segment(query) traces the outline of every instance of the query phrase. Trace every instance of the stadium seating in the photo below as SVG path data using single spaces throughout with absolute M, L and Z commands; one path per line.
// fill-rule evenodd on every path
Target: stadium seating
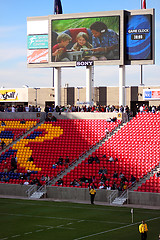
M 39 122 L 39 120 L 28 119 L 24 122 L 23 123 L 22 119 L 0 119 L 0 138 L 1 142 L 4 141 L 6 146 L 13 142 L 12 141 L 17 139 L 29 130 Z M 2 123 L 3 121 L 3 125 Z
M 18 164 L 17 169 L 17 173 L 26 173 L 28 168 L 32 171 L 30 180 L 32 180 L 36 175 L 40 181 L 42 175 L 46 176 L 47 175 L 51 178 L 56 175 L 67 167 L 69 165 L 64 164 L 53 167 L 61 155 L 65 159 L 68 155 L 70 163 L 76 160 L 104 137 L 105 137 L 105 132 L 106 126 L 110 132 L 119 124 L 119 121 L 109 123 L 105 120 L 83 120 L 79 119 L 69 120 L 61 120 L 61 119 L 54 122 L 46 122 L 33 131 L 24 138 L 17 142 L 9 151 L 10 155 L 5 159 L 6 153 L 2 154 L 3 159 L 1 166 L 1 172 L 4 168 L 4 161 L 7 161 L 9 168 L 12 155 L 16 153 L 17 161 Z M 35 161 L 27 161 L 32 156 Z M 19 181 L 12 181 L 11 179 L 10 183 L 19 183 Z
M 100 119 L 94 120 L 89 119 L 87 120 L 78 119 L 70 120 L 59 119 L 55 122 L 46 122 L 33 131 L 15 144 L 9 150 L 2 153 L 0 157 L 0 177 L 8 174 L 3 172 L 5 161 L 9 169 L 10 165 L 11 157 L 16 154 L 18 165 L 16 173 L 10 173 L 9 178 L 10 178 L 9 183 L 23 183 L 25 180 L 19 180 L 19 174 L 22 173 L 27 174 L 27 169 L 32 170 L 31 174 L 30 181 L 36 177 L 40 180 L 42 175 L 46 176 L 47 175 L 52 178 L 69 166 L 64 164 L 55 166 L 60 156 L 64 159 L 68 156 L 70 164 L 71 163 L 76 160 L 98 142 L 105 137 L 105 131 L 106 127 L 111 132 L 121 122 L 108 122 Z M 98 188 L 100 182 L 101 174 L 98 173 L 100 168 L 107 168 L 106 181 L 106 185 L 112 186 L 114 181 L 119 188 L 121 180 L 119 177 L 115 179 L 113 175 L 115 171 L 120 175 L 121 171 L 129 181 L 125 183 L 128 187 L 132 175 L 134 175 L 138 181 L 159 164 L 160 160 L 160 152 L 159 148 L 160 142 L 160 113 L 146 113 L 142 114 L 139 114 L 118 131 L 100 147 L 81 163 L 63 177 L 63 187 L 71 187 L 71 182 L 75 179 L 80 179 L 83 175 L 87 178 L 95 176 L 95 182 Z M 154 176 L 136 190 L 138 191 L 159 192 L 159 178 Z M 88 158 L 97 156 L 100 162 L 98 163 L 94 161 L 92 164 L 88 164 Z M 88 187 L 89 183 L 82 183 L 79 187 Z M 34 161 L 29 162 L 28 159 L 32 156 Z M 110 162 L 108 158 L 112 157 L 114 161 Z
M 160 161 L 160 152 L 159 148 L 160 144 L 160 113 L 155 114 L 151 113 L 147 113 L 143 114 L 139 114 L 129 122 L 122 128 L 117 132 L 96 151 L 92 156 L 97 156 L 101 162 L 99 164 L 94 162 L 91 166 L 87 163 L 89 159 L 85 159 L 85 161 L 80 164 L 63 178 L 64 183 L 62 184 L 65 186 L 70 186 L 70 184 L 74 179 L 78 179 L 84 175 L 88 178 L 88 177 L 95 176 L 97 180 L 97 185 L 100 181 L 100 176 L 98 172 L 101 167 L 107 168 L 108 173 L 106 174 L 106 178 L 111 180 L 108 183 L 108 179 L 106 184 L 112 186 L 113 183 L 116 182 L 117 186 L 120 187 L 120 178 L 114 179 L 113 176 L 114 171 L 118 172 L 118 176 L 122 172 L 130 183 L 131 175 L 133 175 L 136 177 L 137 181 L 144 176 L 158 165 Z M 111 162 L 108 161 L 109 157 L 114 157 L 112 158 L 117 161 Z M 84 183 L 82 187 L 86 187 L 89 185 Z M 106 154 L 106 158 L 102 157 Z
M 160 177 L 157 177 L 155 173 L 154 176 L 150 177 L 150 179 L 147 179 L 145 183 L 142 183 L 142 185 L 138 187 L 138 189 L 134 191 L 145 192 L 147 192 L 160 193 Z

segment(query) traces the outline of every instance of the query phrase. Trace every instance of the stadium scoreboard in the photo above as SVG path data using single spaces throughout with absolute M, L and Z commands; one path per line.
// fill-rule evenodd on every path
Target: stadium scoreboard
M 131 10 L 109 11 L 88 13 L 62 14 L 37 17 L 27 17 L 27 66 L 32 68 L 37 67 L 74 67 L 79 65 L 86 66 L 89 61 L 96 65 L 120 65 L 155 64 L 155 9 L 141 9 L 139 10 Z M 108 44 L 112 44 L 112 42 L 116 42 L 116 48 L 107 55 L 105 51 L 101 53 L 94 52 L 94 46 L 93 42 L 95 41 L 91 26 L 96 22 L 101 23 L 101 22 L 107 26 L 108 36 Z M 76 43 L 78 36 L 87 36 L 85 39 L 88 43 L 89 48 L 83 48 L 76 50 L 72 48 Z M 60 42 L 66 42 L 68 43 L 63 46 L 57 47 Z M 57 52 L 56 58 L 54 52 L 55 48 Z M 105 32 L 105 30 L 101 29 L 101 33 Z

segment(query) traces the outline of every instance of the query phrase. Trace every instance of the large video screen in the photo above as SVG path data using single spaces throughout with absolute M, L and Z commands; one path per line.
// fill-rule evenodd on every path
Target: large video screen
M 51 22 L 51 62 L 63 62 L 80 61 L 84 61 L 91 60 L 96 61 L 119 60 L 120 58 L 120 16 L 109 16 L 105 17 L 88 17 L 84 18 L 64 19 L 53 19 Z
M 126 38 L 127 58 L 129 60 L 151 60 L 152 58 L 152 16 L 149 14 L 145 14 L 147 15 L 137 15 L 129 16 L 128 19 L 127 29 Z

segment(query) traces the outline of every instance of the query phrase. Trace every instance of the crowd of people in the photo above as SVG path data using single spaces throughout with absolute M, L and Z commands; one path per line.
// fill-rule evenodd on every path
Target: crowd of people
M 44 109 L 44 112 L 48 113 L 51 112 L 55 112 L 59 113 L 66 112 L 112 112 L 119 113 L 117 112 L 123 113 L 127 113 L 128 117 L 131 113 L 131 112 L 128 106 L 129 105 L 124 106 L 106 105 L 95 105 L 91 106 L 85 105 L 79 106 L 73 105 L 61 106 L 63 105 L 58 106 L 50 105 L 52 106 L 47 105 Z M 41 112 L 42 110 L 40 106 L 36 106 L 32 105 L 27 106 L 19 105 L 15 106 L 11 105 L 6 106 L 0 105 L 0 112 Z M 137 107 L 137 112 L 141 112 L 139 113 L 146 112 L 153 112 L 151 113 L 159 112 L 160 110 L 160 105 L 158 106 L 152 105 L 154 106 L 149 106 L 145 104 L 142 105 Z
M 138 108 L 138 112 L 143 113 L 148 112 L 157 113 L 155 112 L 160 112 L 160 105 L 158 106 L 154 106 L 156 105 L 149 106 L 145 104 L 142 105 Z
M 99 177 L 91 176 L 89 178 L 84 175 L 83 176 L 79 178 L 75 178 L 70 182 L 70 186 L 77 187 L 81 187 L 84 183 L 87 184 L 88 188 L 94 187 L 92 188 L 97 189 L 116 190 L 122 191 L 126 190 L 128 187 L 129 186 L 133 185 L 136 181 L 136 179 L 132 174 L 131 176 L 129 180 L 128 180 L 122 172 L 119 174 L 115 171 L 111 179 L 109 176 L 108 178 L 107 173 L 108 173 L 106 168 L 104 167 L 102 168 L 100 168 L 98 173 L 99 175 Z M 61 178 L 55 183 L 59 186 L 63 186 L 64 182 L 62 178 Z M 120 183 L 118 185 L 118 179 Z
M 16 105 L 8 105 L 6 106 L 0 105 L 0 112 L 41 112 L 41 108 L 40 106 L 28 105 L 30 106 Z
M 121 113 L 126 112 L 128 115 L 129 113 L 129 108 L 127 104 L 125 107 L 121 106 L 107 105 L 97 105 L 90 106 L 86 105 L 78 106 L 74 105 L 62 106 L 56 106 L 56 108 L 53 104 L 53 106 L 46 106 L 44 110 L 46 113 L 51 112 L 59 112 L 57 113 L 66 112 L 116 112 L 114 113 L 123 112 Z

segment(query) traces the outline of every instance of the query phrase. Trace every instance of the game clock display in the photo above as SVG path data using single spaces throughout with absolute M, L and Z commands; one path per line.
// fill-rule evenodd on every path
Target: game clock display
M 149 14 L 147 15 L 137 15 L 129 16 L 128 19 L 127 30 L 126 35 L 126 39 L 127 59 L 129 60 L 148 60 L 152 59 L 152 44 L 151 39 L 152 41 L 151 24 L 151 15 Z

